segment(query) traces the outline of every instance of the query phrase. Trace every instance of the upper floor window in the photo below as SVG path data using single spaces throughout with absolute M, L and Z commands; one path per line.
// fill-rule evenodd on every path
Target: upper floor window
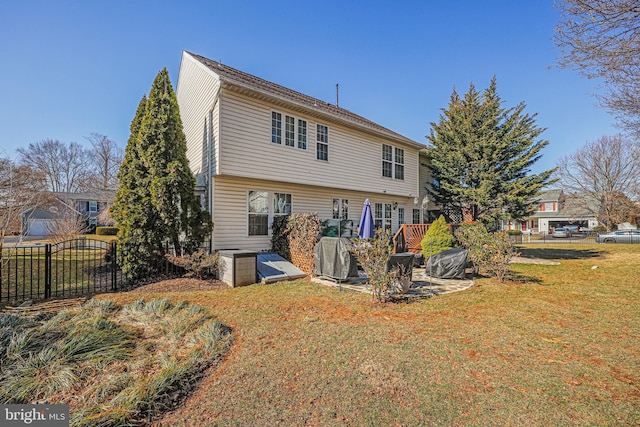
M 293 147 L 295 146 L 295 118 L 287 115 L 285 118 L 285 145 Z
M 317 155 L 317 159 L 320 160 L 328 161 L 328 129 L 326 125 L 317 124 L 317 135 L 316 139 Z
M 383 144 L 382 149 L 383 149 L 382 154 L 382 176 L 392 178 L 393 176 L 393 147 Z
M 404 179 L 404 150 L 399 148 L 395 148 L 394 152 L 395 154 L 395 179 L 405 180 Z
M 296 117 L 284 114 L 284 145 L 290 147 L 296 147 L 300 149 L 306 150 L 307 146 L 307 121 L 302 119 L 297 119 Z M 283 114 L 278 112 L 272 111 L 272 143 L 278 144 L 282 144 L 283 138 Z
M 404 180 L 404 167 L 405 163 L 404 158 L 404 150 L 400 148 L 394 147 L 383 143 L 382 148 L 382 176 L 402 180 Z
M 276 112 L 272 112 L 272 143 L 281 144 L 282 142 L 282 115 Z
M 557 210 L 557 206 L 556 202 L 542 202 L 541 204 L 540 202 L 539 210 L 540 212 L 551 211 L 555 211 Z
M 88 212 L 94 213 L 98 211 L 98 205 L 97 201 L 89 201 L 88 204 Z
M 307 149 L 307 124 L 306 120 L 298 119 L 298 148 L 305 150 Z

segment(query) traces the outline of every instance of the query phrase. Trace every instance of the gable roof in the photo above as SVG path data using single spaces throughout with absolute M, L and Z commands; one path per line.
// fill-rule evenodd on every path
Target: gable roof
M 277 101 L 296 106 L 309 114 L 328 118 L 380 134 L 418 149 L 426 148 L 426 146 L 408 138 L 348 110 L 290 89 L 236 69 L 221 63 L 184 50 L 184 54 L 190 56 L 218 76 L 224 87 L 232 89 L 248 90 L 254 94 L 258 94 L 266 97 L 273 101 Z
M 563 195 L 563 190 L 557 189 L 554 189 L 550 190 L 545 190 L 540 192 L 538 196 L 533 200 L 539 202 L 550 201 L 559 201 Z

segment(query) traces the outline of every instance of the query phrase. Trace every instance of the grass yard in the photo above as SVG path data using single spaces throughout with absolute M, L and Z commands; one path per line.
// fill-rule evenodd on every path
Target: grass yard
M 407 303 L 376 305 L 368 295 L 326 288 L 304 281 L 214 291 L 150 294 L 144 298 L 166 297 L 173 301 L 187 300 L 207 308 L 211 314 L 232 328 L 236 342 L 221 366 L 205 379 L 184 405 L 161 420 L 166 426 L 223 425 L 478 425 L 487 426 L 532 425 L 639 425 L 640 417 L 640 245 L 553 245 L 552 249 L 533 244 L 523 246 L 522 255 L 559 260 L 562 265 L 514 264 L 515 280 L 501 285 L 490 279 L 481 279 L 470 290 Z M 139 298 L 139 294 L 112 294 L 98 297 L 128 304 Z

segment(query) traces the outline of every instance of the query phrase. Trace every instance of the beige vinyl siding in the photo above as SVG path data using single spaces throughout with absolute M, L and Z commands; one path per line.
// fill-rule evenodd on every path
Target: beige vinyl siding
M 286 183 L 260 179 L 241 178 L 226 176 L 216 176 L 213 180 L 213 196 L 214 204 L 213 211 L 214 229 L 213 233 L 214 249 L 248 249 L 257 250 L 270 249 L 270 236 L 248 236 L 248 191 L 254 190 L 283 193 L 288 193 L 292 195 L 292 213 L 316 212 L 322 220 L 332 218 L 332 204 L 333 198 L 340 198 L 349 200 L 349 219 L 353 220 L 356 227 L 359 222 L 365 199 L 369 198 L 372 203 L 379 202 L 392 204 L 397 201 L 398 206 L 405 207 L 405 221 L 408 213 L 413 206 L 413 198 L 397 197 L 372 193 L 297 184 Z M 396 209 L 393 213 L 393 231 L 398 229 Z
M 226 91 L 220 99 L 221 109 L 221 122 L 220 135 L 222 143 L 220 155 L 220 174 L 257 178 L 268 177 L 273 180 L 291 183 L 297 183 L 396 195 L 416 197 L 418 193 L 418 149 L 407 146 L 327 121 L 320 121 L 313 117 L 251 98 L 234 92 Z M 288 115 L 307 121 L 307 149 L 303 150 L 271 142 L 271 111 L 281 112 L 283 116 Z M 404 180 L 382 177 L 382 143 L 405 149 L 405 167 Z M 329 161 L 316 160 L 316 127 L 317 123 L 329 126 Z
M 213 147 L 212 154 L 212 172 L 215 173 L 217 164 L 218 124 L 218 104 L 215 99 L 219 88 L 219 81 L 213 73 L 185 52 L 182 57 L 176 93 L 187 144 L 187 157 L 192 171 L 196 174 L 203 171 L 203 161 L 208 160 L 204 157 L 203 148 L 206 138 L 207 145 Z

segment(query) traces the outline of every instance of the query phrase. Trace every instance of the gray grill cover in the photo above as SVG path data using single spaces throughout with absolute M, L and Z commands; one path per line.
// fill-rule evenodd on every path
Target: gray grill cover
M 328 237 L 322 237 L 316 245 L 314 249 L 315 266 L 316 274 L 320 276 L 325 276 L 340 280 L 344 280 L 350 277 L 358 277 L 357 260 L 348 250 L 354 246 L 348 238 Z
M 426 264 L 426 274 L 431 275 L 433 277 L 445 279 L 465 279 L 465 270 L 467 262 L 467 250 L 463 249 L 449 249 L 451 250 L 444 251 L 430 257 L 429 258 Z

